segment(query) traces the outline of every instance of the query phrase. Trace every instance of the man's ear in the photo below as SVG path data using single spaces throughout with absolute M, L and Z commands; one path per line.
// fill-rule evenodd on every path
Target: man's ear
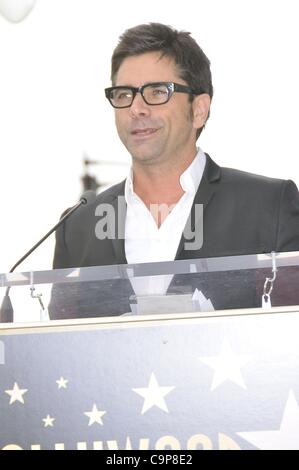
M 202 94 L 195 97 L 192 103 L 193 113 L 193 127 L 197 129 L 198 129 L 202 128 L 205 124 L 208 118 L 209 112 L 210 111 L 211 99 L 209 95 L 205 93 L 206 94 Z

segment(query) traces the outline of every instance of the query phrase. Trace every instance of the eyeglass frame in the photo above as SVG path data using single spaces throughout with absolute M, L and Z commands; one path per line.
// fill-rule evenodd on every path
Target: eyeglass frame
M 139 87 L 127 86 L 117 86 L 109 87 L 105 89 L 105 95 L 108 100 L 112 106 L 116 109 L 121 109 L 130 108 L 132 105 L 137 93 L 140 93 L 145 103 L 150 106 L 157 106 L 165 104 L 169 101 L 175 92 L 187 93 L 194 95 L 199 95 L 191 87 L 173 82 L 154 82 L 148 83 L 143 85 Z M 162 85 L 166 86 L 168 90 L 168 96 L 167 100 L 161 103 L 148 103 L 145 98 L 143 94 L 144 89 L 148 87 L 155 86 L 162 86 Z M 132 91 L 132 100 L 130 104 L 125 106 L 115 106 L 112 102 L 110 95 L 112 91 L 118 89 L 127 89 Z

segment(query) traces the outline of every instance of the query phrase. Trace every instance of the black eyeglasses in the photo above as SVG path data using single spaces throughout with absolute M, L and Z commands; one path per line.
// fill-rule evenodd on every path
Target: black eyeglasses
M 131 106 L 136 95 L 139 92 L 147 105 L 161 105 L 167 103 L 170 99 L 174 92 L 186 93 L 195 95 L 197 94 L 190 87 L 172 82 L 156 82 L 144 85 L 138 88 L 137 87 L 121 86 L 110 87 L 105 89 L 105 94 L 111 105 L 115 108 L 127 108 Z

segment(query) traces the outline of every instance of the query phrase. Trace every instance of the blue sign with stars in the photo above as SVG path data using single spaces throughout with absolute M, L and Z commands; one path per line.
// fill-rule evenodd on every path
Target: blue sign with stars
M 81 320 L 72 326 L 70 322 L 42 325 L 36 328 L 0 328 L 0 449 L 96 449 L 100 450 L 143 449 L 299 449 L 299 345 L 298 341 L 299 312 L 289 310 L 255 314 L 246 313 L 200 317 L 195 314 L 187 316 L 171 315 L 155 319 L 147 317 L 90 322 Z

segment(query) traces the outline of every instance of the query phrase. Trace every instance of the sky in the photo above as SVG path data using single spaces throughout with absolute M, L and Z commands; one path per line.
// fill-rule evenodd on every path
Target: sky
M 183 4 L 158 0 L 141 3 L 135 0 L 114 3 L 97 0 L 37 0 L 33 10 L 22 22 L 13 25 L 0 14 L 0 156 L 1 160 L 0 183 L 1 202 L 0 209 L 1 225 L 0 272 L 5 272 L 56 223 L 64 210 L 77 202 L 82 190 L 83 156 L 103 163 L 90 167 L 90 173 L 104 184 L 109 185 L 122 180 L 129 170 L 130 158 L 118 138 L 115 128 L 113 110 L 105 99 L 103 89 L 110 84 L 110 57 L 121 33 L 126 29 L 137 24 L 157 21 L 190 31 L 210 59 L 215 90 L 210 118 L 198 144 L 219 164 L 273 177 L 292 179 L 299 185 L 298 161 L 299 147 L 298 141 L 299 77 L 298 55 L 299 33 L 297 22 L 297 0 L 186 0 Z M 19 267 L 20 271 L 51 269 L 54 246 L 54 235 Z

